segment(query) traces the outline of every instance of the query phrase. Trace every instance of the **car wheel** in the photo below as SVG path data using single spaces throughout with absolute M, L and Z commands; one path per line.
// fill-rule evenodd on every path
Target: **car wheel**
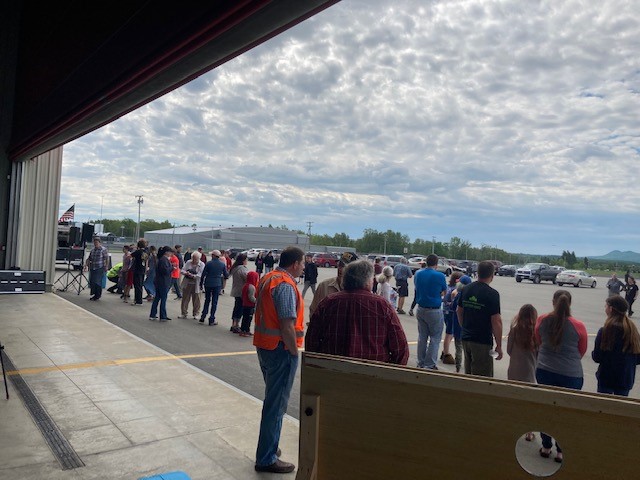
M 580 287 L 582 283 L 581 280 L 577 280 L 579 281 L 574 285 L 575 288 L 579 288 Z
M 518 276 L 516 276 L 516 282 L 520 283 L 522 280 L 522 278 Z
M 446 276 L 450 276 L 452 272 L 451 269 L 447 269 L 446 272 Z
M 595 279 L 591 285 L 591 288 L 595 288 L 596 286 L 596 282 Z
M 552 282 L 555 286 L 556 282 L 556 279 L 554 279 L 556 278 L 552 279 Z
M 565 284 L 562 283 L 558 283 L 558 286 L 562 286 Z
M 330 267 L 330 263 L 329 262 L 325 262 L 324 266 L 325 268 L 329 268 Z
M 535 284 L 539 284 L 540 282 L 540 277 L 538 276 L 534 276 L 533 279 L 533 283 Z

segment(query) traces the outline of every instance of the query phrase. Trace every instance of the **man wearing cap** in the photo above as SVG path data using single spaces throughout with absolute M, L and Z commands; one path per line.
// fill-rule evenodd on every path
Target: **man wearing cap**
M 312 302 L 309 308 L 309 315 L 311 316 L 319 304 L 324 298 L 332 293 L 338 292 L 342 290 L 342 276 L 344 268 L 347 264 L 358 259 L 358 256 L 352 252 L 344 252 L 338 261 L 337 276 L 336 278 L 325 279 L 317 285 Z
M 219 296 L 223 285 L 223 279 L 227 279 L 229 275 L 225 262 L 220 259 L 222 253 L 218 250 L 211 251 L 211 260 L 207 262 L 203 270 L 200 282 L 201 287 L 204 287 L 205 295 L 205 301 L 201 317 L 199 321 L 203 325 L 211 304 L 211 311 L 209 315 L 209 326 L 217 325 L 215 318 Z
M 345 266 L 342 279 L 343 291 L 335 293 L 321 301 L 311 318 L 305 341 L 305 350 L 315 352 L 406 365 L 409 355 L 409 348 L 403 328 L 394 309 L 386 299 L 372 292 L 374 267 L 367 259 L 352 262 Z
M 282 251 L 277 269 L 266 274 L 260 281 L 256 298 L 254 341 L 265 384 L 265 391 L 256 456 L 255 470 L 259 472 L 288 473 L 295 469 L 295 465 L 280 460 L 278 447 L 283 421 L 298 364 L 298 349 L 302 347 L 304 331 L 304 301 L 297 287 L 296 279 L 302 274 L 304 267 L 304 252 L 296 247 L 287 247 Z
M 494 277 L 494 265 L 487 261 L 483 261 L 478 264 L 478 280 L 465 287 L 459 295 L 457 310 L 458 321 L 462 327 L 462 341 L 464 352 L 464 365 L 466 374 L 478 375 L 492 377 L 494 373 L 492 351 L 493 343 L 495 339 L 496 360 L 502 359 L 502 321 L 500 311 L 500 297 L 498 292 L 489 285 Z
M 415 294 L 417 298 L 416 317 L 418 322 L 417 367 L 437 370 L 438 351 L 444 325 L 444 316 L 441 308 L 443 296 L 447 288 L 445 275 L 437 271 L 438 257 L 434 253 L 427 257 L 426 268 L 418 271 L 415 276 Z

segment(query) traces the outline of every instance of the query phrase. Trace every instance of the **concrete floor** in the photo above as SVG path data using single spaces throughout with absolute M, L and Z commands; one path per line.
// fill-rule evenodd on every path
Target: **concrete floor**
M 253 470 L 261 408 L 260 402 L 231 386 L 53 294 L 17 294 L 0 296 L 0 340 L 15 366 L 86 466 L 63 471 L 11 382 L 9 386 L 10 400 L 0 400 L 0 479 L 132 479 L 181 469 L 193 479 L 238 479 L 265 478 Z M 284 423 L 281 445 L 284 460 L 297 462 L 298 444 L 298 422 L 288 416 Z M 294 479 L 295 473 L 282 477 Z

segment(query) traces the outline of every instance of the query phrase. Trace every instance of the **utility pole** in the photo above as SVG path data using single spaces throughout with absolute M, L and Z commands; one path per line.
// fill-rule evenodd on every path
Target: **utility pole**
M 432 236 L 432 254 L 435 254 L 435 243 L 436 237 L 434 236 Z
M 307 251 L 311 250 L 310 249 L 311 235 L 311 228 L 314 222 L 310 221 L 307 221 L 306 223 L 308 228 L 307 233 Z
M 135 243 L 140 237 L 140 228 L 141 210 L 141 206 L 143 203 L 143 195 L 136 195 L 138 206 L 138 220 L 136 228 L 136 232 L 134 240 Z

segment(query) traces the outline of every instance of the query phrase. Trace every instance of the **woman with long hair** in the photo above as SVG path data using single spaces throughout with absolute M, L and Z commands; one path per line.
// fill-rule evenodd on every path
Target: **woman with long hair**
M 538 316 L 537 311 L 531 304 L 525 304 L 520 309 L 518 313 L 513 319 L 509 333 L 507 343 L 507 352 L 510 357 L 509 365 L 507 374 L 508 379 L 532 383 L 536 383 L 536 362 L 538 349 L 538 345 L 535 334 L 535 329 L 536 321 Z
M 450 352 L 450 345 L 453 338 L 454 322 L 454 313 L 452 309 L 454 294 L 458 281 L 463 275 L 461 272 L 455 271 L 450 276 L 447 288 L 443 300 L 443 309 L 445 329 L 445 334 L 443 344 L 443 350 L 440 359 L 444 364 L 455 364 L 455 359 Z
M 598 330 L 592 355 L 593 360 L 599 365 L 596 375 L 598 383 L 597 392 L 625 396 L 627 396 L 634 384 L 636 367 L 640 362 L 640 335 L 635 325 L 627 315 L 629 306 L 626 300 L 618 294 L 606 299 L 605 310 L 607 317 L 603 327 Z
M 243 314 L 242 291 L 246 281 L 248 272 L 247 263 L 247 255 L 244 253 L 239 253 L 236 257 L 229 273 L 232 279 L 232 285 L 230 294 L 234 299 L 234 305 L 232 313 L 232 323 L 230 331 L 234 333 L 240 333 L 240 322 L 242 319 Z
M 571 316 L 571 294 L 566 290 L 557 290 L 553 297 L 553 311 L 538 318 L 535 327 L 536 340 L 540 346 L 537 359 L 536 380 L 540 384 L 581 390 L 584 382 L 582 365 L 581 360 L 586 352 L 588 339 L 585 324 Z M 542 441 L 541 456 L 547 458 L 551 455 L 552 439 L 549 435 L 541 432 Z M 562 462 L 563 458 L 561 447 L 556 443 L 557 454 L 555 458 L 556 462 Z

